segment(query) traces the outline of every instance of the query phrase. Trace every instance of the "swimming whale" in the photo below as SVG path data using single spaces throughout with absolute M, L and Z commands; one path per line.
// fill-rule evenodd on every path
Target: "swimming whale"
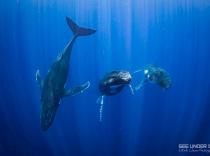
M 127 71 L 123 70 L 119 70 L 117 71 L 113 71 L 109 73 L 108 73 L 100 80 L 99 85 L 99 90 L 101 94 L 98 99 L 97 102 L 99 105 L 100 103 L 100 117 L 99 121 L 101 122 L 102 120 L 102 116 L 104 101 L 104 97 L 107 96 L 112 96 L 118 94 L 127 84 L 130 88 L 133 95 L 134 93 L 132 87 L 130 84 L 132 78 L 131 74 Z
M 113 71 L 105 75 L 100 81 L 99 85 L 99 89 L 102 95 L 110 96 L 114 95 L 118 93 L 123 89 L 125 85 L 130 83 L 131 79 L 131 76 L 129 72 L 128 71 L 124 71 L 120 70 L 122 71 Z
M 90 35 L 96 32 L 96 30 L 85 28 L 79 27 L 73 20 L 66 16 L 66 20 L 68 25 L 72 31 L 73 33 L 73 37 L 68 43 L 64 49 L 64 51 L 58 56 L 56 60 L 51 66 L 44 80 L 42 80 L 40 74 L 39 70 L 37 70 L 36 75 L 36 79 L 41 89 L 41 121 L 41 128 L 44 132 L 45 131 L 52 125 L 54 119 L 61 100 L 63 97 L 72 96 L 82 92 L 90 86 L 90 82 L 88 81 L 85 83 L 79 86 L 74 87 L 70 89 L 66 89 L 65 86 L 68 77 L 69 67 L 70 58 L 72 50 L 73 45 L 77 37 Z
M 135 71 L 138 72 L 143 71 L 144 77 L 142 81 L 135 87 L 135 91 L 139 90 L 140 89 L 144 86 L 145 83 L 153 83 L 158 85 L 162 88 L 165 89 L 169 89 L 171 87 L 172 83 L 171 77 L 170 76 L 163 68 L 153 65 L 148 65 L 142 70 Z

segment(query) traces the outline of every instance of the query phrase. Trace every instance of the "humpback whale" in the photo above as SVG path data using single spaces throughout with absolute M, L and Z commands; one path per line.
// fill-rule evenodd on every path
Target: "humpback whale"
M 131 74 L 127 71 L 121 70 L 117 70 L 119 71 L 113 71 L 107 74 L 100 80 L 99 85 L 99 90 L 101 94 L 98 99 L 97 102 L 99 105 L 100 103 L 100 123 L 102 120 L 102 116 L 104 101 L 104 97 L 107 96 L 112 96 L 118 94 L 127 84 L 130 88 L 133 95 L 134 94 L 133 91 L 132 86 L 130 84 L 132 78 Z
M 146 66 L 143 70 L 139 70 L 134 73 L 136 73 L 142 71 L 143 71 L 144 77 L 142 81 L 135 87 L 135 90 L 137 90 L 141 89 L 144 85 L 145 83 L 150 82 L 148 83 L 153 83 L 159 85 L 161 88 L 168 89 L 171 87 L 172 83 L 171 79 L 168 73 L 163 69 L 157 66 L 153 65 L 150 65 Z
M 125 85 L 130 83 L 131 79 L 131 76 L 129 72 L 127 71 L 113 71 L 109 73 L 104 76 L 101 80 L 99 84 L 99 89 L 102 95 L 104 95 L 109 96 L 114 95 L 118 93 L 123 89 Z
M 68 76 L 70 58 L 72 50 L 73 45 L 77 37 L 90 35 L 96 32 L 96 30 L 85 28 L 79 27 L 73 20 L 66 16 L 66 20 L 68 25 L 72 31 L 73 33 L 73 37 L 68 43 L 61 54 L 57 57 L 56 61 L 52 64 L 44 80 L 42 80 L 40 74 L 39 70 L 37 70 L 36 75 L 36 79 L 41 89 L 41 121 L 41 128 L 44 132 L 45 131 L 52 125 L 54 119 L 61 100 L 63 97 L 72 96 L 82 92 L 90 86 L 90 82 L 88 81 L 85 83 L 79 86 L 74 87 L 66 90 L 65 86 Z

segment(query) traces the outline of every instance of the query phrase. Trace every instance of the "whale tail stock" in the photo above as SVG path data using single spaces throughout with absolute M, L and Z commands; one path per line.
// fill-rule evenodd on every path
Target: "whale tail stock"
M 84 28 L 77 25 L 71 18 L 67 17 L 66 16 L 66 20 L 68 25 L 72 31 L 75 36 L 85 36 L 90 35 L 96 32 L 96 30 L 88 28 Z

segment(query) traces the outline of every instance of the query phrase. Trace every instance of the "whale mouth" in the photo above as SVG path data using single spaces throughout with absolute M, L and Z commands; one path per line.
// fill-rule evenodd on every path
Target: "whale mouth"
M 122 86 L 122 84 L 118 84 L 110 86 L 110 89 L 114 90 L 115 89 L 116 89 Z

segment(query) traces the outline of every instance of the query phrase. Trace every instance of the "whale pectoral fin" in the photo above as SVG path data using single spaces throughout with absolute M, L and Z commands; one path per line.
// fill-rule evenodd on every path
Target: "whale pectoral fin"
M 96 103 L 100 105 L 99 114 L 100 112 L 99 117 L 99 121 L 102 122 L 103 112 L 104 101 L 105 95 L 100 95 L 102 96 L 98 96 L 100 97 L 98 98 Z
M 39 68 L 36 72 L 36 80 L 41 89 L 43 88 L 43 80 L 41 78 L 40 72 Z
M 134 95 L 134 90 L 131 84 L 128 85 L 130 89 L 132 95 Z
M 145 69 L 140 69 L 135 71 L 131 74 L 135 74 L 143 71 Z
M 142 80 L 135 88 L 135 91 L 140 90 L 148 80 L 146 79 Z
M 89 88 L 90 84 L 90 82 L 88 81 L 83 84 L 82 85 L 71 88 L 69 90 L 65 90 L 64 93 L 63 97 L 71 96 L 75 96 L 77 94 L 82 93 L 87 89 Z

